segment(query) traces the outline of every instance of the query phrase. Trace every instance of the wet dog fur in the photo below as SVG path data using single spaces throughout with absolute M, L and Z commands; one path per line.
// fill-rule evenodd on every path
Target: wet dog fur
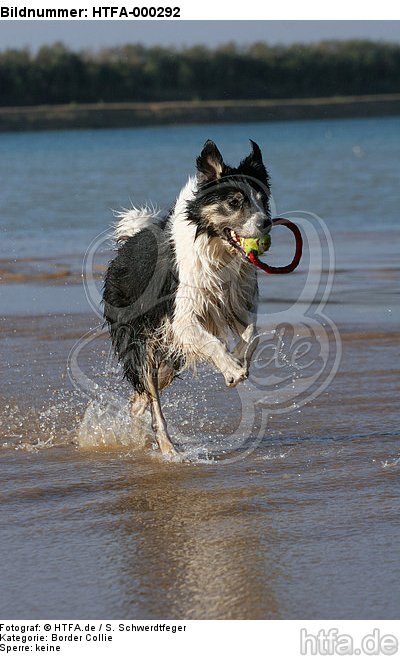
M 169 456 L 178 455 L 169 435 L 161 407 L 159 392 L 172 382 L 177 373 L 188 367 L 195 368 L 197 361 L 209 361 L 221 372 L 228 387 L 233 387 L 247 377 L 256 334 L 255 324 L 258 292 L 256 271 L 240 246 L 240 237 L 260 238 L 270 230 L 271 222 L 269 199 L 270 193 L 269 176 L 264 165 L 259 145 L 252 141 L 252 151 L 235 169 L 225 163 L 215 143 L 208 140 L 197 159 L 197 175 L 188 179 L 169 213 L 163 216 L 153 208 L 135 208 L 121 212 L 115 230 L 118 249 L 106 272 L 103 296 L 105 320 L 108 324 L 115 353 L 122 365 L 125 377 L 134 388 L 131 405 L 132 413 L 137 416 L 150 406 L 154 433 L 162 453 Z M 231 334 L 238 340 L 233 352 L 228 351 L 228 339 Z

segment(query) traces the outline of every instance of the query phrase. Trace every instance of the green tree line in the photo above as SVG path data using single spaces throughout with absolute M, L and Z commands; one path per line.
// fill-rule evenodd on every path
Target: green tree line
M 400 45 L 380 42 L 354 40 L 323 42 L 311 45 L 271 46 L 261 42 L 242 48 L 232 43 L 213 49 L 201 45 L 184 48 L 146 47 L 140 44 L 104 49 L 98 52 L 85 51 L 75 52 L 58 43 L 43 47 L 33 54 L 27 49 L 8 49 L 0 52 L 0 106 L 13 106 L 67 103 L 227 99 L 262 99 L 393 93 L 400 91 Z

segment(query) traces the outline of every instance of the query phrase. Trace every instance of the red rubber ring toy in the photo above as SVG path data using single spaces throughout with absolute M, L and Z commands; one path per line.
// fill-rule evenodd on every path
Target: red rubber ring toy
M 282 218 L 276 218 L 272 220 L 272 225 L 284 225 L 291 230 L 295 237 L 296 243 L 295 254 L 290 264 L 282 267 L 277 267 L 269 265 L 260 261 L 257 255 L 252 251 L 248 254 L 248 259 L 257 267 L 269 274 L 286 274 L 295 270 L 301 260 L 303 247 L 303 241 L 300 230 L 297 225 L 290 221 L 289 219 L 281 217 Z

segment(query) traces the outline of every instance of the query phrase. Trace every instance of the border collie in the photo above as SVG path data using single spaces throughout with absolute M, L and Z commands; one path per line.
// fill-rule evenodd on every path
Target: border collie
M 159 392 L 171 383 L 175 376 L 185 368 L 195 368 L 197 361 L 205 360 L 212 363 L 223 375 L 227 386 L 234 387 L 248 376 L 250 359 L 255 346 L 255 321 L 258 292 L 256 272 L 241 245 L 241 238 L 262 238 L 271 228 L 269 176 L 264 165 L 259 146 L 251 140 L 252 151 L 235 169 L 225 163 L 216 145 L 208 139 L 197 159 L 197 175 L 187 181 L 168 215 L 163 217 L 152 208 L 133 209 L 120 212 L 115 234 L 119 248 L 106 273 L 103 294 L 105 319 L 108 324 L 115 353 L 123 367 L 125 377 L 134 388 L 131 404 L 132 415 L 139 416 L 150 406 L 153 429 L 162 454 L 172 456 L 177 454 L 168 434 L 160 403 Z M 239 340 L 231 353 L 228 349 L 230 335 Z

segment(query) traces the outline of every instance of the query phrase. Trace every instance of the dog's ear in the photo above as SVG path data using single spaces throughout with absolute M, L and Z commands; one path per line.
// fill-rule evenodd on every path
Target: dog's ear
M 257 143 L 250 139 L 250 142 L 252 146 L 252 152 L 244 159 L 240 163 L 239 168 L 240 172 L 257 178 L 258 179 L 268 185 L 269 181 L 269 177 L 264 164 L 262 156 L 261 150 Z
M 221 177 L 225 169 L 225 165 L 222 156 L 215 143 L 211 140 L 207 140 L 200 155 L 198 156 L 196 161 L 198 173 L 198 179 L 200 184 L 206 184 Z

